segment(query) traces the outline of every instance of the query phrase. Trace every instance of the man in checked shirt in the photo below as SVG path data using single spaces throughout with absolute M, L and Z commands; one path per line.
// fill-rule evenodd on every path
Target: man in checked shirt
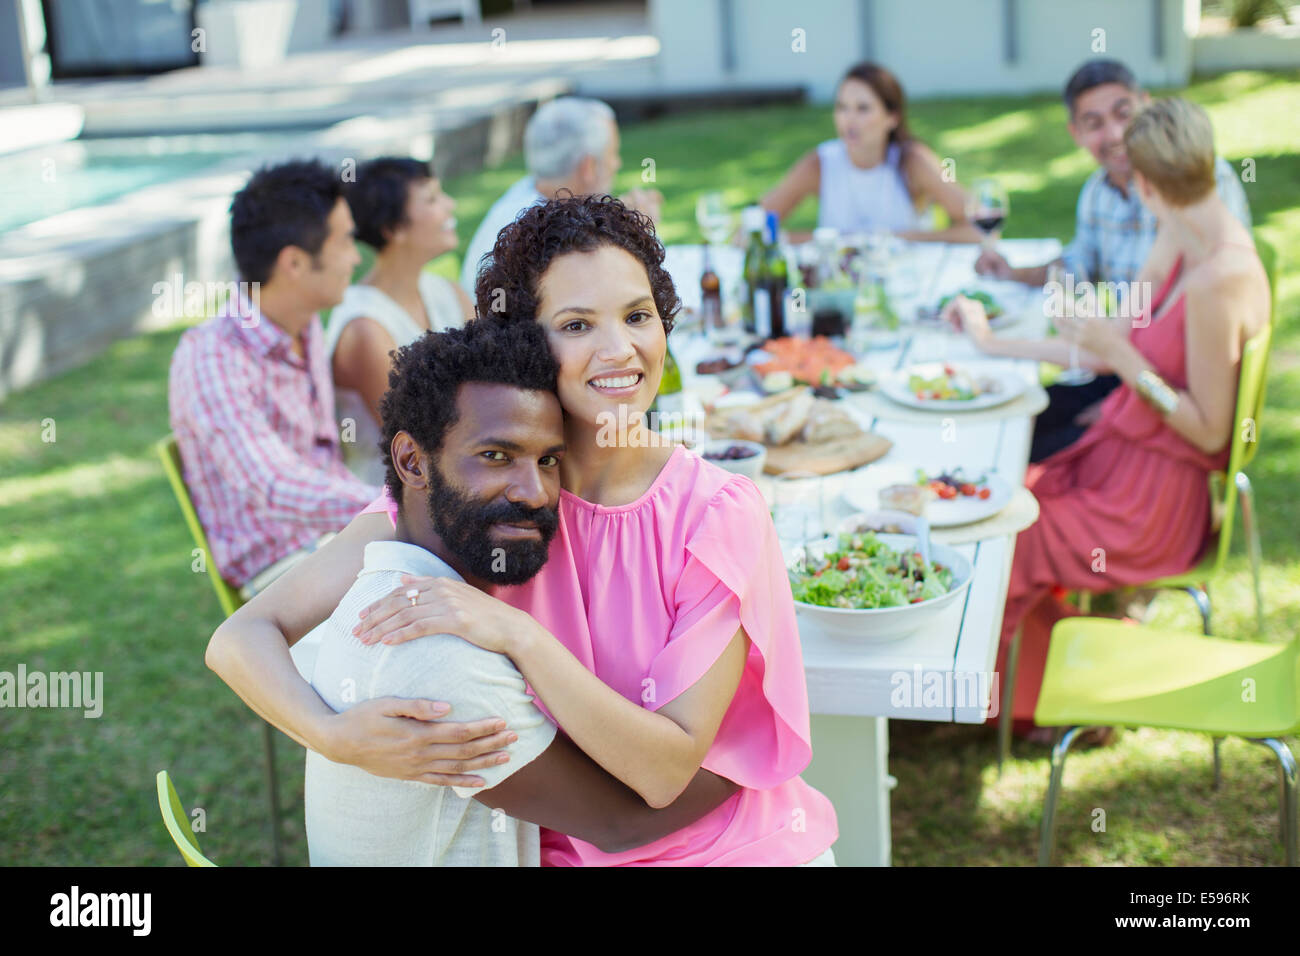
M 183 460 L 184 476 L 222 576 L 249 597 L 345 525 L 379 494 L 380 488 L 359 482 L 343 464 L 329 364 L 325 354 L 319 311 L 340 303 L 359 258 L 353 239 L 353 221 L 336 173 L 318 162 L 304 160 L 261 169 L 235 197 L 231 207 L 231 246 L 240 275 L 240 294 L 228 301 L 221 313 L 183 334 L 171 363 L 169 387 L 170 420 Z
M 1015 269 L 993 248 L 982 253 L 975 266 L 976 272 L 1040 287 L 1048 281 L 1050 266 L 1058 265 L 1078 281 L 1151 284 L 1161 278 L 1145 274 L 1143 268 L 1158 231 L 1155 216 L 1144 206 L 1132 181 L 1133 173 L 1122 138 L 1129 121 L 1150 100 L 1130 70 L 1119 61 L 1099 58 L 1087 61 L 1069 78 L 1063 96 L 1069 115 L 1068 127 L 1073 140 L 1093 156 L 1099 167 L 1085 182 L 1078 199 L 1075 237 L 1055 262 Z M 1083 386 L 1056 384 L 1047 389 L 1051 404 L 1036 420 L 1029 461 L 1038 462 L 1076 441 L 1100 415 L 1100 403 L 1120 382 L 1114 374 L 1102 374 Z M 986 328 L 971 330 L 978 348 L 991 354 L 1051 361 L 1052 343 L 988 336 Z M 1216 157 L 1215 174 L 1219 196 L 1249 231 L 1252 214 L 1237 170 L 1222 157 Z

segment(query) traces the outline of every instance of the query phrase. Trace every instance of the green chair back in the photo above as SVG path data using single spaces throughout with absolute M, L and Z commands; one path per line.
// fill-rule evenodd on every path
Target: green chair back
M 169 435 L 155 444 L 155 449 L 171 484 L 181 510 L 196 545 L 203 551 L 207 573 L 225 617 L 229 617 L 246 602 L 239 591 L 223 579 L 213 558 L 206 534 L 199 519 L 183 475 L 182 462 L 174 435 Z M 262 723 L 264 738 L 269 809 L 272 832 L 272 860 L 278 866 L 282 861 L 281 839 L 279 825 L 280 814 L 274 754 L 275 732 L 269 723 Z M 173 812 L 183 820 L 184 813 L 172 789 Z M 169 824 L 169 829 L 184 855 L 187 851 L 175 829 Z M 165 772 L 159 774 L 159 799 L 162 806 Z M 197 854 L 197 844 L 190 833 L 192 849 Z M 191 865 L 212 865 L 205 860 Z M 167 819 L 167 807 L 163 806 L 164 818 Z
M 206 569 L 225 616 L 229 617 L 245 602 L 239 591 L 223 579 L 213 557 L 205 532 L 200 522 L 190 494 L 184 480 L 182 463 L 177 442 L 174 435 L 170 434 L 155 445 L 155 449 L 162 463 L 194 541 L 203 552 Z
M 1256 235 L 1255 242 L 1258 255 L 1265 270 L 1270 289 L 1270 307 L 1269 326 L 1270 332 L 1276 320 L 1277 308 L 1277 252 L 1274 246 L 1266 240 Z M 1263 360 L 1264 366 L 1260 373 L 1253 419 L 1258 427 L 1259 415 L 1264 408 L 1267 383 L 1267 355 Z M 1258 441 L 1249 444 L 1245 452 L 1245 456 L 1241 465 L 1242 469 L 1252 461 L 1258 449 Z
M 1267 325 L 1246 343 L 1241 359 L 1235 419 L 1226 473 L 1217 473 L 1211 476 L 1212 500 L 1222 500 L 1222 518 L 1214 565 L 1215 573 L 1222 569 L 1230 550 L 1239 490 L 1233 477 L 1244 470 L 1253 459 L 1259 447 L 1260 416 L 1263 410 L 1265 386 L 1272 328 Z M 1216 495 L 1214 484 L 1222 484 Z
M 1256 231 L 1254 235 L 1254 241 L 1257 253 L 1265 270 L 1270 285 L 1271 301 L 1276 302 L 1277 284 L 1277 253 L 1276 248 Z
M 166 828 L 186 862 L 190 867 L 213 867 L 217 866 L 202 853 L 186 812 L 166 770 L 158 772 L 156 780 L 159 805 Z

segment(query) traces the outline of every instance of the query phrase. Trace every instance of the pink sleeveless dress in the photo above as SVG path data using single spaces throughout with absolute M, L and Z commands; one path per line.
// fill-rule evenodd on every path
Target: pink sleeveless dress
M 542 865 L 799 865 L 820 856 L 839 836 L 831 801 L 799 778 L 811 758 L 809 703 L 791 589 L 767 505 L 753 482 L 718 468 L 679 446 L 649 489 L 637 501 L 618 507 L 599 506 L 562 490 L 559 527 L 543 570 L 524 585 L 498 588 L 494 595 L 533 616 L 606 685 L 647 709 L 658 710 L 698 682 L 742 626 L 751 644 L 742 678 L 702 767 L 741 785 L 741 790 L 694 824 L 647 846 L 614 855 L 555 831 L 542 830 Z M 396 511 L 386 493 L 365 511 Z
M 1140 584 L 1194 568 L 1212 538 L 1208 474 L 1226 467 L 1229 449 L 1210 456 L 1192 446 L 1128 385 L 1121 385 L 1105 399 L 1101 417 L 1077 442 L 1028 470 L 1026 484 L 1039 500 L 1040 518 L 1017 537 L 1002 630 L 997 670 L 1004 674 L 1005 657 L 1017 627 L 1024 622 L 1013 715 L 1017 722 L 1032 721 L 1053 625 L 1070 612 L 1050 594 L 1054 588 L 1099 592 Z M 1180 296 L 1165 316 L 1130 332 L 1130 340 L 1171 387 L 1186 389 L 1185 296 Z M 1182 269 L 1180 257 L 1152 302 L 1147 319 L 1157 312 Z

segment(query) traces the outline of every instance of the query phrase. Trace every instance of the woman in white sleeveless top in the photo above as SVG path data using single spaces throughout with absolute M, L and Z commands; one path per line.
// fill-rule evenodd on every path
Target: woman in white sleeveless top
M 458 246 L 453 210 L 456 203 L 442 191 L 429 164 L 411 159 L 382 158 L 359 165 L 355 182 L 347 186 L 347 197 L 356 226 L 356 237 L 376 249 L 375 265 L 362 281 L 348 289 L 342 302 L 331 312 L 325 342 L 332 367 L 345 463 L 355 475 L 372 484 L 383 484 L 385 472 L 380 454 L 379 401 L 388 387 L 389 353 L 428 332 L 462 326 L 474 316 L 472 302 L 455 283 L 424 271 L 425 264 Z
M 836 228 L 841 234 L 888 231 L 906 239 L 941 241 L 979 241 L 979 232 L 967 221 L 964 193 L 955 182 L 946 181 L 944 170 L 934 152 L 914 137 L 907 128 L 903 90 L 897 79 L 887 69 L 867 62 L 852 67 L 840 82 L 835 99 L 834 120 L 838 138 L 826 141 L 803 156 L 761 203 L 784 220 L 809 195 L 819 197 L 819 226 Z M 927 220 L 934 204 L 948 213 L 949 227 L 935 231 Z

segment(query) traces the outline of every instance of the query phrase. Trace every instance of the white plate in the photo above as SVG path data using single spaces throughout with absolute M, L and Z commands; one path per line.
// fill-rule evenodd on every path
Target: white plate
M 916 484 L 918 468 L 924 468 L 930 477 L 955 467 L 955 462 L 869 465 L 849 475 L 844 486 L 843 497 L 856 512 L 870 512 L 883 508 L 878 499 L 878 491 L 893 484 Z M 928 501 L 924 514 L 932 528 L 959 526 L 983 520 L 999 512 L 1010 502 L 1014 490 L 1010 483 L 996 473 L 989 471 L 984 473 L 991 493 L 987 499 L 959 495 L 955 498 L 946 500 L 935 498 Z M 967 477 L 978 478 L 981 470 L 966 468 Z
M 958 371 L 964 371 L 979 379 L 993 379 L 999 384 L 997 390 L 979 395 L 969 400 L 918 399 L 908 386 L 909 377 L 915 373 L 927 378 L 937 377 L 945 363 L 931 362 L 912 366 L 891 373 L 880 380 L 879 390 L 888 398 L 900 404 L 928 411 L 968 411 L 995 407 L 1016 399 L 1026 388 L 1025 380 L 1014 371 L 993 365 L 965 362 L 946 363 Z
M 795 601 L 797 615 L 816 624 L 829 636 L 861 643 L 883 643 L 902 639 L 922 630 L 953 602 L 961 599 L 968 589 L 972 575 L 972 566 L 968 560 L 950 546 L 931 544 L 931 561 L 952 569 L 953 579 L 951 589 L 943 595 L 916 604 L 876 609 L 849 609 L 822 607 Z M 879 539 L 897 551 L 914 549 L 916 539 L 909 535 L 880 534 Z M 809 554 L 815 556 L 837 547 L 838 537 L 828 537 L 807 545 Z M 801 549 L 793 549 L 788 558 L 788 566 L 792 567 L 801 557 Z

